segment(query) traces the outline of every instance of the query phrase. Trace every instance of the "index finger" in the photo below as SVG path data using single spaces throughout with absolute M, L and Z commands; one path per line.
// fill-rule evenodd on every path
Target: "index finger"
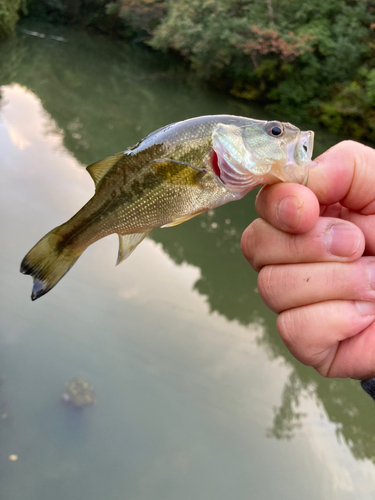
M 314 160 L 309 175 L 308 187 L 314 192 L 322 205 L 331 205 L 338 202 L 343 206 L 364 215 L 373 214 L 375 210 L 375 150 L 354 141 L 343 141 L 330 149 Z

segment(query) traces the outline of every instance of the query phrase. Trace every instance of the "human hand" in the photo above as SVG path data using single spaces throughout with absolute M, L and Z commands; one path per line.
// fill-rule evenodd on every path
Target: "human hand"
M 345 141 L 332 148 L 315 160 L 316 166 L 310 172 L 308 188 L 300 185 L 283 183 L 263 187 L 256 200 L 256 209 L 261 218 L 254 221 L 243 233 L 241 247 L 245 256 L 254 269 L 259 272 L 258 283 L 259 293 L 269 308 L 278 313 L 277 326 L 279 333 L 292 354 L 303 363 L 311 366 L 326 377 L 349 377 L 357 379 L 367 379 L 375 376 L 375 175 L 375 151 L 354 141 Z

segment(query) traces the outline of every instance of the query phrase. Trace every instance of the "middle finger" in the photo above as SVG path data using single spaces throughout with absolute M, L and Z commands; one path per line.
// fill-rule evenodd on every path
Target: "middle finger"
M 359 228 L 350 222 L 328 217 L 320 217 L 313 229 L 306 233 L 294 235 L 278 230 L 262 219 L 257 219 L 244 231 L 241 241 L 241 248 L 244 255 L 255 270 L 259 271 L 263 266 L 273 264 L 281 264 L 336 261 L 341 262 L 346 262 L 355 260 L 363 254 L 365 243 L 363 234 Z

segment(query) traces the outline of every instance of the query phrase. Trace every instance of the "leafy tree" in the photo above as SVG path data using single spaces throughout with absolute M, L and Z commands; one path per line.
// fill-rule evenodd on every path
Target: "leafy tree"
M 149 36 L 151 36 L 160 21 L 165 15 L 165 0 L 120 0 L 118 3 L 119 8 L 118 13 L 120 17 L 127 26 L 131 28 L 133 33 L 136 34 L 139 32 Z
M 371 137 L 371 108 L 374 104 L 375 84 L 373 56 L 374 48 L 375 9 L 369 0 L 317 0 L 302 3 L 296 0 L 266 0 L 262 2 L 254 0 L 193 0 L 189 2 L 168 0 L 167 5 L 167 14 L 154 33 L 151 44 L 155 48 L 165 50 L 172 49 L 181 53 L 201 76 L 215 82 L 219 81 L 235 95 L 246 99 L 262 101 L 279 112 L 295 116 L 315 118 L 333 129 L 352 133 L 355 137 L 366 136 Z M 347 119 L 352 123 L 346 127 Z
M 16 24 L 18 20 L 18 11 L 23 4 L 23 0 L 0 0 L 0 39 L 4 38 L 12 33 Z
M 218 88 L 243 99 L 254 100 L 283 115 L 301 119 L 314 119 L 332 130 L 347 133 L 354 137 L 375 140 L 375 5 L 373 0 L 312 0 L 306 3 L 295 0 L 163 0 L 26 0 L 29 14 L 51 20 L 94 27 L 112 35 L 138 38 L 156 49 L 178 53 L 187 60 L 196 74 Z M 0 0 L 0 37 L 12 32 L 17 19 L 17 11 L 22 0 Z

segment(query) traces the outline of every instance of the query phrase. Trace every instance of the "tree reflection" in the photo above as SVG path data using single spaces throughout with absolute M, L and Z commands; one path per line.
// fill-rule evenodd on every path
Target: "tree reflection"
M 316 399 L 317 403 L 322 406 L 331 422 L 335 423 L 337 436 L 342 438 L 357 459 L 369 459 L 375 462 L 375 441 L 373 417 L 373 402 L 367 399 L 358 382 L 351 380 L 341 380 L 335 379 L 327 380 L 312 372 L 310 377 L 306 378 L 297 365 L 284 388 L 281 406 L 275 410 L 273 425 L 269 431 L 269 435 L 278 439 L 290 439 L 303 425 L 304 414 L 297 410 L 302 398 L 308 395 Z
M 164 124 L 199 114 L 227 113 L 261 117 L 260 112 L 231 99 L 223 101 L 223 97 L 210 94 L 182 78 L 183 69 L 159 58 L 155 61 L 152 54 L 120 42 L 93 39 L 86 35 L 68 31 L 63 33 L 69 43 L 59 43 L 48 38 L 36 39 L 21 34 L 1 46 L 0 69 L 1 85 L 18 83 L 35 93 L 64 135 L 64 144 L 82 164 L 86 165 L 135 143 L 146 134 Z M 186 263 L 199 267 L 201 276 L 194 286 L 197 291 L 206 297 L 211 310 L 247 326 L 256 316 L 264 318 L 266 326 L 263 337 L 258 340 L 271 357 L 283 359 L 293 370 L 283 391 L 282 404 L 276 409 L 270 436 L 279 439 L 290 439 L 303 424 L 304 414 L 298 409 L 302 398 L 306 395 L 316 398 L 356 458 L 375 460 L 375 434 L 373 430 L 373 404 L 355 381 L 326 380 L 291 357 L 284 346 L 275 329 L 275 315 L 269 312 L 256 292 L 256 277 L 241 254 L 239 244 L 242 231 L 255 218 L 254 193 L 242 200 L 203 215 L 175 228 L 153 231 L 151 236 L 177 264 Z M 318 151 L 337 141 L 337 137 L 326 134 Z

